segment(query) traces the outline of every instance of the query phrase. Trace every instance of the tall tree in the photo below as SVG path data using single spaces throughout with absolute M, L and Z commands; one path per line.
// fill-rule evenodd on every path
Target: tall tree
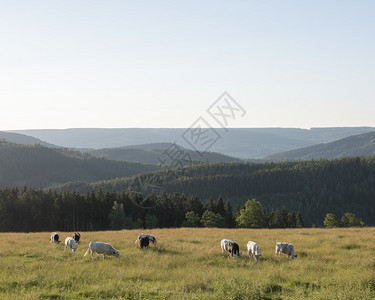
M 301 228 L 305 227 L 304 222 L 303 216 L 302 215 L 300 211 L 298 211 L 296 215 L 296 226 L 297 228 Z
M 323 222 L 323 223 L 326 228 L 330 228 L 339 227 L 340 224 L 339 223 L 337 216 L 332 213 L 327 213 L 325 218 Z
M 255 199 L 252 199 L 247 201 L 244 208 L 240 210 L 240 215 L 236 220 L 239 227 L 252 228 L 263 228 L 265 225 L 265 212 L 260 202 Z
M 125 223 L 125 219 L 126 217 L 124 211 L 123 204 L 120 204 L 115 201 L 110 214 L 109 216 L 110 222 L 110 228 L 115 230 L 119 230 L 124 228 Z
M 229 201 L 227 200 L 225 204 L 225 217 L 226 227 L 229 228 L 233 228 L 235 225 L 235 221 L 233 215 L 232 208 Z
M 216 202 L 216 213 L 220 214 L 221 216 L 225 217 L 226 212 L 224 202 L 222 197 L 220 195 L 218 199 Z

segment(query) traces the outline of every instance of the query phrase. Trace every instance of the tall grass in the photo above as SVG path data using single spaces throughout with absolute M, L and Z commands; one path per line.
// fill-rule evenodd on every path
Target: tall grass
M 109 232 L 81 232 L 81 242 L 75 254 L 70 251 L 64 251 L 63 243 L 57 245 L 49 242 L 50 233 L 0 233 L 0 299 L 11 299 L 114 298 L 123 298 L 134 299 L 147 298 L 174 299 L 178 298 L 281 299 L 375 299 L 375 259 L 374 228 L 348 229 L 280 229 L 276 230 L 224 229 L 200 229 L 180 228 L 182 229 L 128 230 Z M 102 255 L 96 255 L 93 263 L 90 256 L 82 257 L 91 240 L 101 241 L 110 243 L 121 252 L 121 258 L 109 257 L 103 260 Z M 237 241 L 243 254 L 236 262 L 221 253 L 220 242 L 222 238 L 232 239 Z M 298 256 L 293 262 L 285 256 L 275 257 L 275 245 L 277 241 L 293 243 Z M 136 248 L 134 241 L 141 232 L 149 233 L 158 237 L 158 244 L 142 251 Z M 260 244 L 262 254 L 258 264 L 247 256 L 245 246 L 250 239 Z M 61 241 L 72 233 L 60 233 Z

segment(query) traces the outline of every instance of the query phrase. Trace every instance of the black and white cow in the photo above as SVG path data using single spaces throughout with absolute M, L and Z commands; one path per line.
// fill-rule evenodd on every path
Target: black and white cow
M 223 239 L 221 242 L 221 246 L 222 252 L 227 251 L 229 257 L 230 254 L 234 259 L 235 260 L 243 253 L 239 251 L 239 246 L 236 242 L 231 240 Z
M 145 236 L 148 237 L 149 241 L 150 244 L 150 242 L 155 245 L 156 245 L 157 240 L 156 240 L 155 236 L 147 234 L 140 234 L 137 239 L 136 238 L 135 244 L 138 244 L 140 247 L 140 242 L 141 238 Z
M 150 242 L 150 238 L 147 236 L 142 236 L 139 241 L 139 246 L 141 249 L 146 248 L 148 247 Z
M 50 242 L 56 243 L 60 243 L 62 241 L 59 241 L 59 234 L 56 232 L 52 232 L 51 234 L 51 238 Z

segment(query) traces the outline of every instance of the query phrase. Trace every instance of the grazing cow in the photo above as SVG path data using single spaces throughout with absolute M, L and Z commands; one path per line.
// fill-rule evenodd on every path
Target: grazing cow
M 239 252 L 239 245 L 234 241 L 223 239 L 221 242 L 221 248 L 223 253 L 224 251 L 224 250 L 228 252 L 228 258 L 230 254 L 234 259 L 235 261 L 242 253 L 243 252 Z
M 55 243 L 59 243 L 62 241 L 59 241 L 59 234 L 55 232 L 52 232 L 51 235 L 51 241 L 49 241 Z
M 94 260 L 93 252 L 95 252 L 99 254 L 103 254 L 103 260 L 105 259 L 106 255 L 111 256 L 115 256 L 119 259 L 120 255 L 119 251 L 113 248 L 112 245 L 105 243 L 92 241 L 89 243 L 89 247 L 85 253 L 84 256 L 85 257 L 88 253 L 90 250 L 91 254 L 92 260 Z
M 150 238 L 147 236 L 142 236 L 139 241 L 139 245 L 141 249 L 146 248 L 149 246 Z
M 66 248 L 70 248 L 74 254 L 76 250 L 77 249 L 75 240 L 73 238 L 69 237 L 68 236 L 65 240 L 65 245 L 64 250 L 66 250 Z
M 147 236 L 149 238 L 149 242 L 151 242 L 151 243 L 156 245 L 156 239 L 153 235 L 145 234 L 140 234 L 136 240 L 135 243 L 138 244 L 140 243 L 140 239 L 144 236 Z
M 258 244 L 252 241 L 249 241 L 247 244 L 248 253 L 250 258 L 251 256 L 258 262 L 260 256 L 261 256 L 260 252 L 260 248 Z
M 73 236 L 73 238 L 77 244 L 80 244 L 80 234 L 78 232 L 74 232 L 72 238 Z
M 287 254 L 291 259 L 292 260 L 296 257 L 298 256 L 293 253 L 295 252 L 294 247 L 292 244 L 286 243 L 277 242 L 276 245 L 276 255 L 278 255 L 281 253 Z

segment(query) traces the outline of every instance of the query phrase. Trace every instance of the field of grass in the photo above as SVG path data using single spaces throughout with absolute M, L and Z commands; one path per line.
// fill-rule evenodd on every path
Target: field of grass
M 201 299 L 333 299 L 375 299 L 375 228 L 335 229 L 288 229 L 268 230 L 232 229 L 183 229 L 129 230 L 105 232 L 81 232 L 82 243 L 78 246 L 76 254 L 64 250 L 63 243 L 57 245 L 49 242 L 50 233 L 0 233 L 0 299 L 42 299 L 79 298 L 172 299 L 190 298 Z M 90 256 L 83 257 L 90 240 L 109 242 L 120 251 L 121 258 L 109 257 L 104 260 L 98 254 L 92 262 Z M 236 262 L 232 259 L 228 259 L 221 253 L 220 242 L 222 238 L 232 239 L 237 241 L 243 254 Z M 276 241 L 293 243 L 298 256 L 293 262 L 285 256 L 275 257 L 275 245 Z M 136 248 L 135 241 L 139 233 L 149 233 L 158 237 L 158 245 L 142 251 Z M 260 246 L 262 255 L 258 264 L 249 259 L 245 250 L 246 244 L 249 240 L 256 241 Z M 63 242 L 71 233 L 60 233 L 60 238 Z

